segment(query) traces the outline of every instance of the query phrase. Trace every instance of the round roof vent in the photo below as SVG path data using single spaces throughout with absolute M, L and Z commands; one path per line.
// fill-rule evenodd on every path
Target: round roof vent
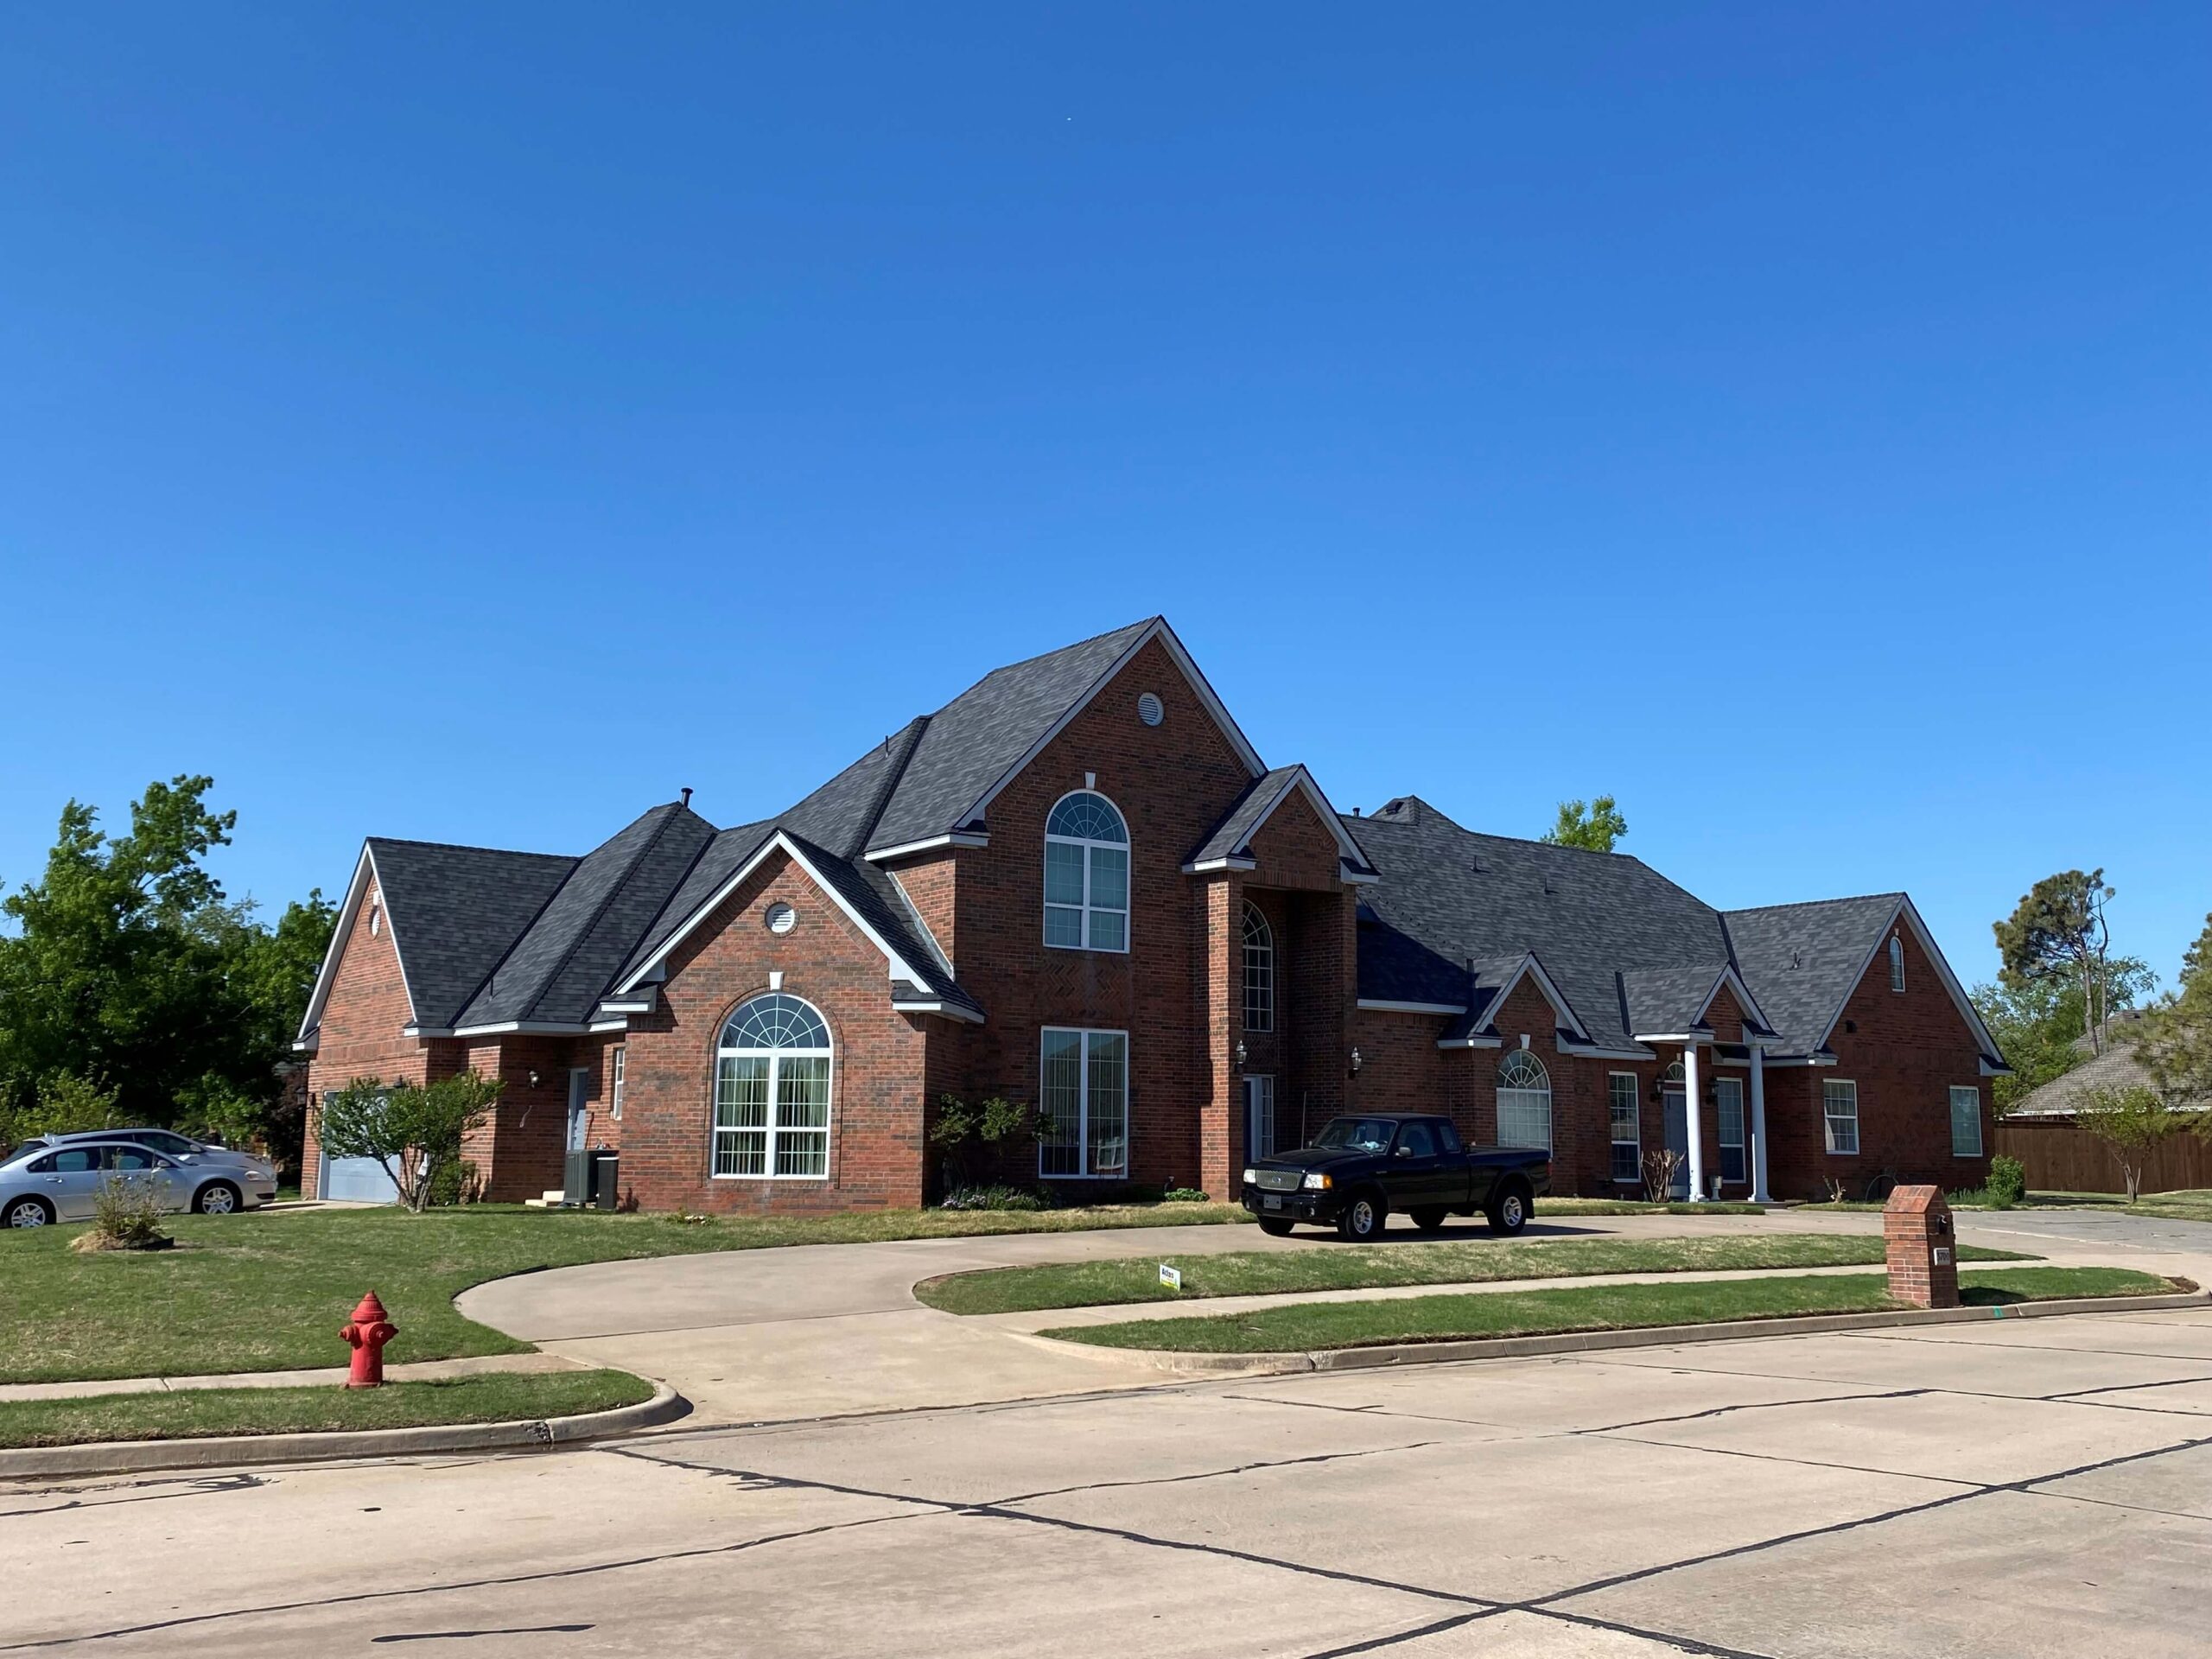
M 1164 706 L 1160 697 L 1153 692 L 1146 691 L 1137 699 L 1137 711 L 1141 722 L 1149 727 L 1159 727 L 1164 720 Z
M 796 911 L 788 904 L 779 901 L 771 905 L 765 913 L 766 926 L 772 934 L 781 936 L 790 933 L 796 925 Z

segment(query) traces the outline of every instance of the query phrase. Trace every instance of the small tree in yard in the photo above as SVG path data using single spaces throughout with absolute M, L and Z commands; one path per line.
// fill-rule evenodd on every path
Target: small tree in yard
M 938 1114 L 928 1134 L 929 1141 L 940 1153 L 945 1186 L 950 1189 L 969 1185 L 974 1175 L 973 1160 L 995 1152 L 1001 1144 L 1021 1139 L 1033 1144 L 1043 1138 L 1044 1128 L 1028 1105 L 994 1096 L 976 1105 L 950 1095 L 941 1096 Z
M 1672 1188 L 1681 1176 L 1687 1160 L 1684 1154 L 1670 1148 L 1656 1148 L 1643 1154 L 1642 1163 L 1647 1200 L 1655 1203 L 1668 1203 L 1673 1198 Z
M 391 1173 L 399 1198 L 412 1212 L 420 1213 L 430 1205 L 443 1174 L 460 1164 L 465 1138 L 485 1122 L 504 1085 L 502 1081 L 484 1078 L 472 1070 L 423 1085 L 388 1084 L 372 1078 L 359 1079 L 324 1097 L 320 1124 L 320 1145 L 333 1158 L 373 1157 Z
M 2074 1111 L 2075 1123 L 2109 1148 L 2121 1166 L 2128 1203 L 2138 1200 L 2143 1172 L 2151 1156 L 2168 1135 L 2194 1127 L 2190 1115 L 2170 1110 L 2155 1090 L 2139 1084 L 2125 1087 L 2101 1086 L 2086 1091 Z

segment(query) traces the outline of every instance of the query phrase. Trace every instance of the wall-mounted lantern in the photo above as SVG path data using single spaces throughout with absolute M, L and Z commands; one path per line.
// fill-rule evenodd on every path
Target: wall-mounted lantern
M 1248 1052 L 1245 1043 L 1240 1039 L 1236 1046 L 1233 1055 L 1236 1070 L 1241 1072 L 1244 1070 L 1248 1060 Z
M 1351 1051 L 1349 1065 L 1351 1076 L 1357 1077 L 1362 1068 L 1363 1059 L 1359 1050 L 1355 1045 Z

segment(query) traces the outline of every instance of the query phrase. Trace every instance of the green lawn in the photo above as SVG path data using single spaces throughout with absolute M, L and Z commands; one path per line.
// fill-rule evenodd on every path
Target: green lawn
M 1744 1281 L 1609 1286 L 1300 1305 L 1225 1316 L 1148 1320 L 1051 1329 L 1045 1335 L 1102 1346 L 1197 1352 L 1249 1353 L 1296 1352 L 1375 1344 L 1663 1326 L 1735 1319 L 1878 1311 L 1895 1307 L 1881 1274 L 1777 1277 Z M 2079 1297 L 2158 1294 L 2171 1288 L 2168 1281 L 2147 1274 L 2113 1268 L 2023 1268 L 1961 1274 L 1961 1299 L 1975 1306 Z
M 388 1209 L 175 1217 L 164 1223 L 180 1248 L 155 1254 L 74 1254 L 67 1247 L 77 1227 L 0 1231 L 0 1383 L 209 1374 L 333 1365 L 348 1356 L 336 1333 L 365 1290 L 377 1289 L 401 1332 L 387 1351 L 393 1362 L 527 1351 L 528 1346 L 461 1317 L 451 1299 L 472 1285 L 519 1272 L 602 1261 L 800 1244 L 1247 1221 L 1242 1208 L 1217 1205 L 1161 1205 L 1030 1212 L 896 1211 L 814 1218 L 683 1221 L 675 1217 L 482 1206 L 414 1216 Z
M 213 1436 L 390 1428 L 433 1425 L 538 1420 L 607 1410 L 651 1398 L 652 1385 L 622 1371 L 600 1370 L 487 1376 L 437 1381 L 397 1382 L 368 1391 L 339 1388 L 233 1389 L 120 1395 L 86 1399 L 0 1404 L 0 1446 L 43 1446 L 116 1440 L 174 1440 Z
M 916 1297 L 930 1306 L 963 1315 L 1229 1296 L 1614 1274 L 1851 1266 L 1883 1262 L 1883 1240 L 1866 1235 L 1787 1234 L 1645 1240 L 1605 1237 L 1510 1243 L 1485 1240 L 1192 1255 L 1132 1258 L 979 1270 L 928 1281 L 916 1287 Z M 2032 1259 L 2012 1252 L 1961 1247 L 1961 1260 L 2001 1261 Z M 1180 1269 L 1180 1293 L 1160 1283 L 1162 1261 Z

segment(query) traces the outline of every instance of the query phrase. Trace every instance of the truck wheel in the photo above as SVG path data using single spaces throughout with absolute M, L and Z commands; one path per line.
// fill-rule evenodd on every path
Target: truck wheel
M 1338 1229 L 1341 1236 L 1349 1242 L 1370 1243 L 1382 1236 L 1387 1217 L 1387 1205 L 1378 1193 L 1361 1193 L 1351 1197 L 1339 1217 Z
M 1259 1220 L 1260 1230 L 1267 1236 L 1278 1237 L 1286 1236 L 1292 1231 L 1293 1223 L 1287 1219 L 1278 1217 L 1265 1217 Z
M 1529 1218 L 1531 1201 L 1526 1188 L 1516 1181 L 1507 1185 L 1491 1202 L 1486 1213 L 1492 1231 L 1508 1235 L 1517 1234 L 1523 1230 Z
M 1408 1213 L 1417 1229 L 1425 1233 L 1432 1233 L 1440 1230 L 1445 1225 L 1449 1211 L 1444 1207 L 1424 1207 L 1411 1209 Z

